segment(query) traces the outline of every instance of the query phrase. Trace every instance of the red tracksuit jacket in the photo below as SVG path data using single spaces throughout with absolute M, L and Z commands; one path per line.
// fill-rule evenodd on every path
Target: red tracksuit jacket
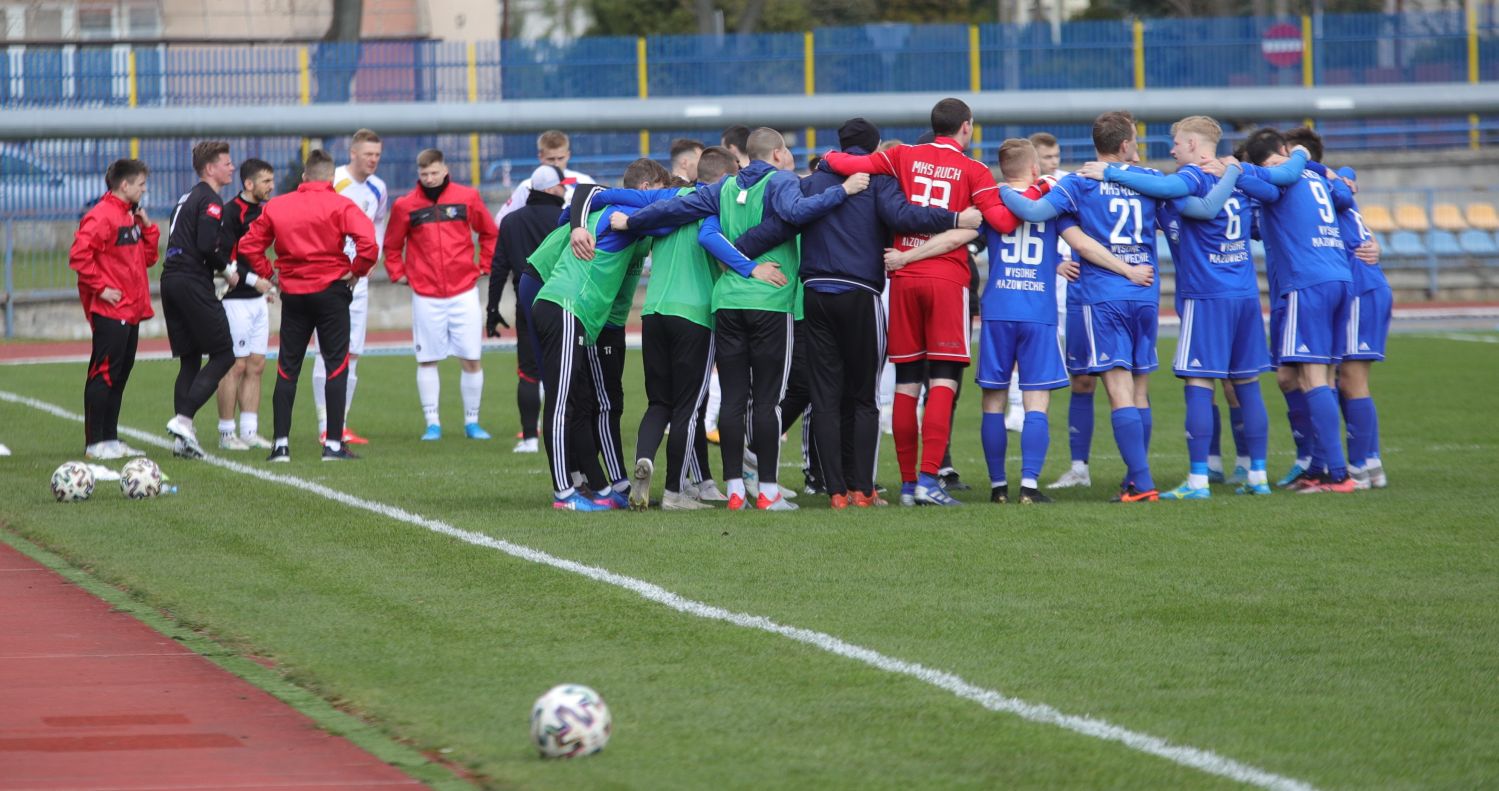
M 436 201 L 429 200 L 420 185 L 394 202 L 384 241 L 385 264 L 392 282 L 404 276 L 415 294 L 432 298 L 446 298 L 456 296 L 472 289 L 479 276 L 489 273 L 498 234 L 497 228 L 477 190 L 450 182 Z M 473 232 L 479 234 L 480 252 L 478 260 L 474 258 Z
M 137 325 L 153 315 L 147 270 L 157 261 L 160 232 L 155 224 L 141 224 L 128 205 L 112 194 L 106 194 L 83 218 L 69 253 L 69 266 L 77 272 L 80 297 L 86 316 L 95 314 Z M 122 292 L 122 298 L 112 305 L 101 298 L 105 288 L 113 288 Z
M 308 294 L 320 292 L 352 271 L 357 278 L 367 275 L 375 265 L 379 254 L 372 223 L 354 202 L 335 192 L 330 182 L 304 182 L 292 193 L 279 196 L 266 203 L 263 211 L 240 242 L 239 249 L 260 278 L 272 277 L 273 269 L 265 254 L 273 239 L 277 258 L 274 269 L 279 275 L 279 289 L 286 294 Z M 344 251 L 344 237 L 353 237 L 356 257 L 351 263 Z

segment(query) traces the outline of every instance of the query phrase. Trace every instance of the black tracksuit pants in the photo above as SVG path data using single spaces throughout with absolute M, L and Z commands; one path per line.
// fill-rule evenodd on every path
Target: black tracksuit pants
M 793 319 L 791 313 L 741 309 L 723 309 L 716 312 L 715 354 L 723 397 L 719 423 L 725 480 L 742 479 L 747 411 L 753 394 L 753 448 L 758 460 L 759 477 L 762 483 L 776 483 L 778 475 L 782 401 L 790 371 L 793 347 Z
M 592 433 L 585 417 L 592 414 L 588 406 L 595 403 L 588 371 L 586 335 L 583 327 L 576 317 L 551 301 L 537 299 L 532 308 L 532 327 L 541 349 L 540 367 L 545 390 L 541 434 L 548 458 L 554 493 L 560 495 L 573 489 L 571 472 L 580 468 L 578 457 L 584 452 L 579 449 L 578 435 Z
M 875 462 L 879 439 L 878 381 L 885 354 L 885 318 L 879 294 L 858 290 L 833 294 L 807 289 L 804 298 L 804 328 L 816 445 L 819 449 L 822 478 L 829 495 L 857 491 L 873 495 Z
M 328 409 L 327 436 L 331 438 L 343 437 L 346 394 L 349 370 L 350 315 L 349 310 L 353 294 L 351 286 L 340 279 L 321 291 L 309 294 L 281 294 L 282 309 L 276 385 L 273 392 L 274 434 L 277 439 L 289 438 L 298 378 L 311 337 L 316 331 L 319 351 L 328 372 L 324 390 Z
M 139 331 L 138 325 L 92 313 L 90 320 L 92 331 L 92 348 L 84 393 L 85 435 L 87 445 L 118 439 L 118 425 L 124 391 L 134 364 L 138 345 Z
M 648 406 L 641 420 L 636 447 L 636 458 L 654 458 L 668 425 L 671 429 L 667 442 L 666 490 L 675 493 L 680 492 L 685 479 L 683 472 L 688 455 L 694 453 L 698 424 L 698 407 L 705 401 L 713 363 L 713 330 L 678 316 L 653 314 L 642 317 L 642 357 Z

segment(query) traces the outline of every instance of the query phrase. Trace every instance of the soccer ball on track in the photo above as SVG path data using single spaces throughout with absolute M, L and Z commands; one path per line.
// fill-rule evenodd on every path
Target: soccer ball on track
M 163 478 L 159 465 L 143 457 L 130 460 L 121 470 L 120 487 L 128 499 L 144 499 L 156 496 L 161 493 Z
M 592 754 L 602 750 L 609 740 L 612 729 L 612 719 L 607 705 L 601 696 L 589 687 L 573 684 L 563 684 L 550 689 L 535 702 L 531 716 L 531 737 L 543 758 L 571 758 Z
M 76 502 L 88 499 L 95 488 L 95 477 L 85 463 L 76 461 L 68 461 L 56 469 L 52 475 L 50 484 L 53 495 L 60 502 Z

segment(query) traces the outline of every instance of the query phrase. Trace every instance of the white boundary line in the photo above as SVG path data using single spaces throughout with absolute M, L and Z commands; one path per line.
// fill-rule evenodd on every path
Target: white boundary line
M 361 498 L 298 478 L 279 474 L 209 455 L 205 463 L 268 482 L 288 486 L 341 504 L 406 523 L 480 547 L 498 550 L 515 558 L 547 566 L 630 591 L 643 598 L 688 615 L 778 635 L 887 672 L 907 676 L 954 694 L 992 711 L 1012 714 L 1033 722 L 1051 725 L 1100 740 L 1116 742 L 1125 747 L 1212 775 L 1275 791 L 1314 791 L 1311 784 L 1239 762 L 1204 749 L 1170 743 L 1163 738 L 1131 730 L 1097 718 L 1067 714 L 1051 706 L 1009 697 L 998 691 L 979 687 L 952 673 L 897 659 L 818 631 L 780 624 L 766 617 L 736 612 L 683 597 L 655 584 L 604 569 L 561 558 L 539 550 L 460 528 L 395 507 Z M 82 416 L 50 403 L 0 389 L 0 400 L 28 407 L 74 422 L 83 422 Z M 163 449 L 171 444 L 159 436 L 121 426 L 121 434 Z

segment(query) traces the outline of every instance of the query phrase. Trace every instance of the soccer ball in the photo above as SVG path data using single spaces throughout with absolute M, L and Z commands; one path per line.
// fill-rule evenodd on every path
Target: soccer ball
M 94 490 L 95 482 L 94 476 L 86 464 L 76 461 L 70 461 L 64 463 L 53 472 L 51 479 L 51 491 L 58 502 L 73 502 L 87 500 Z
M 136 458 L 125 464 L 121 471 L 120 487 L 128 499 L 144 499 L 154 497 L 161 493 L 162 486 L 162 473 L 157 464 L 145 458 Z
M 531 716 L 531 738 L 543 758 L 570 758 L 593 754 L 603 749 L 611 735 L 612 719 L 607 705 L 601 696 L 589 687 L 573 684 L 563 684 L 550 689 L 535 702 Z

